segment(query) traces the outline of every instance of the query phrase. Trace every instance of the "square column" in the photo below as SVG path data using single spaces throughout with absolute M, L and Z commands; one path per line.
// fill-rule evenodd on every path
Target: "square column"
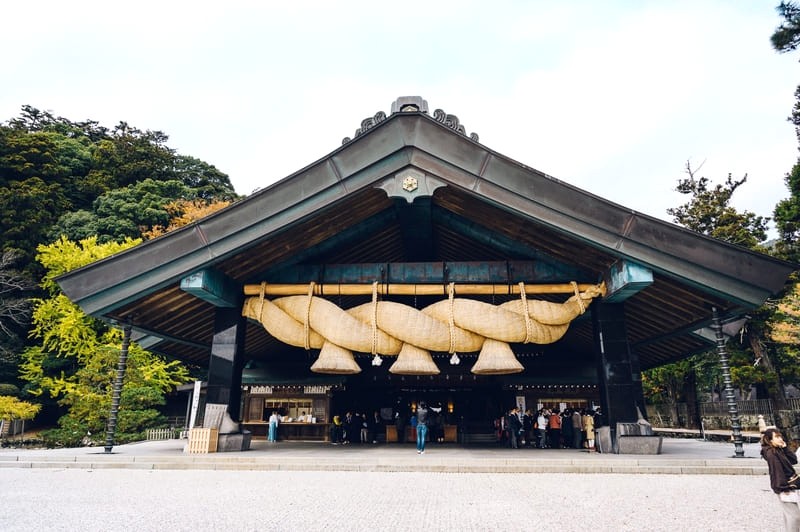
M 604 423 L 611 428 L 612 442 L 615 436 L 617 422 L 635 423 L 638 417 L 636 410 L 637 403 L 644 407 L 640 371 L 638 357 L 631 351 L 627 337 L 623 303 L 606 303 L 596 302 L 591 306 L 594 329 L 595 351 L 597 363 Z
M 246 321 L 239 308 L 223 308 L 217 307 L 215 313 L 214 333 L 209 366 L 207 389 L 207 403 L 219 403 L 228 405 L 228 411 L 233 421 L 238 421 L 240 416 L 241 390 L 242 371 L 244 364 L 243 356 Z

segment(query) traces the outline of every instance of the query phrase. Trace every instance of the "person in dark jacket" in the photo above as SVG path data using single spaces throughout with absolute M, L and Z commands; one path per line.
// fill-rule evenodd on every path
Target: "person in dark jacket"
M 800 508 L 798 498 L 798 489 L 800 482 L 793 466 L 798 463 L 797 456 L 786 445 L 780 432 L 775 428 L 768 428 L 764 433 L 761 440 L 761 456 L 767 461 L 771 488 L 778 496 L 781 503 L 786 531 L 800 532 Z
M 395 415 L 395 425 L 397 433 L 397 439 L 398 443 L 405 443 L 405 438 L 406 418 L 402 413 L 398 411 Z
M 526 409 L 522 418 L 523 434 L 523 439 L 526 447 L 531 447 L 533 444 L 533 434 L 534 418 L 531 409 Z
M 515 407 L 508 412 L 506 424 L 509 437 L 510 446 L 515 449 L 519 448 L 518 442 L 522 431 L 522 423 L 519 417 L 519 409 Z

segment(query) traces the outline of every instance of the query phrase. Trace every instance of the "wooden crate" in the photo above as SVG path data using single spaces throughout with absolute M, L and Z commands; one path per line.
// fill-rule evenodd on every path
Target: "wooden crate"
M 188 452 L 191 453 L 209 453 L 217 451 L 218 433 L 218 428 L 194 428 L 190 430 Z

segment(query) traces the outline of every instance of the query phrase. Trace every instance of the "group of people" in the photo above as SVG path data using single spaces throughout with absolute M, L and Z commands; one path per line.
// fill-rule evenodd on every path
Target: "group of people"
M 330 429 L 330 442 L 335 445 L 357 443 L 377 443 L 378 439 L 378 434 L 384 430 L 384 424 L 379 412 L 376 411 L 371 415 L 349 411 L 342 417 L 336 414 L 333 418 Z
M 425 401 L 421 401 L 414 412 L 408 417 L 398 410 L 394 415 L 394 419 L 390 422 L 395 426 L 397 433 L 397 441 L 403 444 L 406 440 L 406 426 L 412 426 L 417 442 L 417 450 L 419 454 L 424 454 L 425 440 L 443 443 L 445 439 L 445 432 L 444 427 L 447 421 L 441 408 L 429 407 Z M 334 415 L 332 421 L 330 429 L 330 442 L 335 445 L 343 445 L 355 443 L 377 443 L 379 439 L 379 434 L 383 434 L 389 421 L 385 423 L 377 410 L 370 416 L 361 413 L 348 411 L 344 416 Z
M 600 412 L 584 409 L 566 409 L 562 412 L 556 409 L 541 408 L 535 413 L 529 408 L 523 414 L 518 407 L 514 407 L 494 422 L 499 441 L 512 448 L 530 447 L 535 448 L 564 448 L 587 449 L 592 453 L 595 449 L 595 428 Z

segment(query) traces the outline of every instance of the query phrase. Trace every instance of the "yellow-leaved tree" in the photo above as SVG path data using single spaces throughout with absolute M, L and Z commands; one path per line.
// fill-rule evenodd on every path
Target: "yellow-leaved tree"
M 6 421 L 21 420 L 23 421 L 21 434 L 20 438 L 24 438 L 24 421 L 33 419 L 40 410 L 42 405 L 26 402 L 11 396 L 0 396 L 0 421 Z
M 122 341 L 122 331 L 87 315 L 61 292 L 54 279 L 62 274 L 136 245 L 140 240 L 129 239 L 121 243 L 98 244 L 95 237 L 75 242 L 63 237 L 52 244 L 39 246 L 37 260 L 48 270 L 40 285 L 50 297 L 34 300 L 32 336 L 39 344 L 25 350 L 20 368 L 21 378 L 28 382 L 27 391 L 34 395 L 47 394 L 68 410 L 59 420 L 59 428 L 43 432 L 42 436 L 48 445 L 78 446 L 87 435 L 103 436 L 110 408 L 113 382 Z M 141 439 L 146 429 L 163 425 L 164 419 L 155 407 L 164 403 L 164 395 L 177 385 L 190 381 L 188 369 L 180 363 L 146 351 L 133 342 L 129 348 L 127 368 L 122 391 L 115 442 L 120 443 Z

